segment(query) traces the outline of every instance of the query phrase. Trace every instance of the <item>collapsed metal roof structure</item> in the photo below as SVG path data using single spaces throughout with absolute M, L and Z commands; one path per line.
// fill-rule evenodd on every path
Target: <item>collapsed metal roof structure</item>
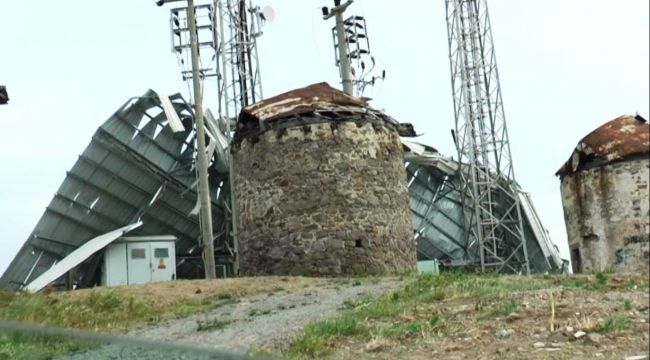
M 192 123 L 192 109 L 178 94 L 167 98 L 149 90 L 143 96 L 130 99 L 97 130 L 90 143 L 70 170 L 31 234 L 0 279 L 0 287 L 16 289 L 25 287 L 90 240 L 123 228 L 131 235 L 176 235 L 177 272 L 178 278 L 195 278 L 203 276 L 196 187 L 195 148 L 195 134 Z M 476 239 L 465 238 L 457 162 L 442 156 L 432 147 L 405 141 L 405 161 L 419 259 L 437 259 L 449 266 L 475 263 L 477 254 Z M 227 159 L 228 143 L 222 131 L 227 125 L 217 123 L 208 110 L 206 114 L 210 179 L 216 260 L 222 269 L 221 276 L 232 275 L 233 247 L 229 222 L 225 215 L 229 209 L 228 166 Z M 558 272 L 563 270 L 564 263 L 541 223 L 527 194 L 519 192 L 525 217 L 525 228 L 531 272 Z M 76 266 L 69 279 L 82 288 L 98 284 L 102 251 L 98 251 L 80 263 L 67 261 Z M 514 256 L 507 260 L 516 263 L 523 260 Z M 142 226 L 128 227 L 141 221 Z
M 0 287 L 16 289 L 24 287 L 82 245 L 96 237 L 140 220 L 144 224 L 128 234 L 132 235 L 173 235 L 177 237 L 178 276 L 185 278 L 203 277 L 200 253 L 200 238 L 196 189 L 194 133 L 192 129 L 192 108 L 178 95 L 162 97 L 150 90 L 142 96 L 130 99 L 96 130 L 90 143 L 70 170 L 29 237 L 0 279 Z M 221 264 L 225 264 L 230 256 L 226 225 L 223 220 L 226 203 L 224 188 L 227 184 L 223 161 L 213 161 L 210 168 L 212 193 L 213 219 L 216 234 L 215 247 Z M 94 285 L 97 281 L 101 251 L 88 258 L 75 269 L 74 281 L 81 287 Z M 165 103 L 169 109 L 177 114 L 182 124 L 171 124 L 163 108 Z M 209 150 L 214 152 L 219 139 L 217 135 L 211 135 Z M 211 125 L 214 134 L 215 123 L 210 115 L 206 117 Z
M 403 140 L 405 151 L 405 160 L 411 204 L 414 220 L 414 228 L 419 260 L 438 259 L 443 265 L 452 266 L 475 265 L 479 256 L 477 239 L 465 232 L 464 222 L 465 216 L 462 205 L 461 180 L 459 176 L 459 163 L 442 155 L 432 147 Z M 528 194 L 521 191 L 518 185 L 514 184 L 518 190 L 519 198 L 522 205 L 523 222 L 530 269 L 532 273 L 563 272 L 567 270 L 568 263 L 560 258 L 559 250 L 552 242 L 546 230 L 543 226 Z M 520 268 L 524 260 L 515 249 L 504 248 L 500 250 L 506 257 L 512 268 Z M 506 209 L 512 204 L 499 204 L 495 208 Z M 468 171 L 467 166 L 463 164 L 462 171 Z

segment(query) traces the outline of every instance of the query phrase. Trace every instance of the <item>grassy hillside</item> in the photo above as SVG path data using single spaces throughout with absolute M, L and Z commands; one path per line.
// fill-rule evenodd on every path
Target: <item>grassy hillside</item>
M 648 276 L 617 275 L 600 273 L 592 276 L 543 276 L 517 277 L 447 273 L 439 276 L 418 276 L 404 288 L 376 299 L 369 299 L 347 304 L 347 308 L 339 318 L 311 323 L 302 335 L 292 343 L 288 355 L 298 358 L 330 358 L 334 359 L 385 358 L 429 359 L 434 358 L 496 358 L 500 357 L 524 359 L 537 358 L 591 358 L 605 354 L 620 359 L 632 353 L 647 354 L 648 332 Z
M 283 355 L 294 358 L 364 359 L 498 358 L 529 359 L 564 358 L 568 359 L 617 358 L 647 353 L 648 333 L 648 275 L 597 274 L 586 276 L 534 276 L 526 277 L 444 273 L 438 276 L 412 275 L 401 278 L 402 288 L 375 298 L 367 297 L 345 302 L 336 317 L 311 323 L 293 339 Z M 29 294 L 13 292 L 0 292 L 0 319 L 117 334 L 130 329 L 192 314 L 248 303 L 254 297 L 271 300 L 282 294 L 294 293 L 306 300 L 314 288 L 328 288 L 333 295 L 348 287 L 357 288 L 363 282 L 386 282 L 385 278 L 351 279 L 325 279 L 301 277 L 260 277 L 207 281 L 179 281 L 113 288 L 99 288 L 69 292 Z M 0 359 L 43 359 L 97 345 L 67 338 L 0 331 Z M 231 326 L 246 327 L 255 316 L 250 315 L 242 324 L 225 317 L 199 321 L 196 330 L 200 334 L 218 333 Z M 301 307 L 277 306 L 273 312 L 291 312 Z M 261 309 L 263 300 L 254 304 Z

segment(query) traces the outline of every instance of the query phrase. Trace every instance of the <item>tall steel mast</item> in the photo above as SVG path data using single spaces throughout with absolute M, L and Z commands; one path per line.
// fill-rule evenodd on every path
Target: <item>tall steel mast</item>
M 218 100 L 218 114 L 220 121 L 224 126 L 229 142 L 236 123 L 236 119 L 241 109 L 262 99 L 262 86 L 258 59 L 257 38 L 263 34 L 260 29 L 263 21 L 272 20 L 273 12 L 265 7 L 264 12 L 258 7 L 254 7 L 246 0 L 214 0 L 214 7 L 213 30 L 217 64 Z M 233 162 L 229 160 L 229 190 L 230 194 L 229 221 L 236 257 L 233 263 L 233 271 L 236 276 L 238 272 L 238 238 L 237 234 L 238 214 L 233 186 Z
M 455 140 L 460 163 L 467 166 L 459 166 L 463 187 L 463 203 L 465 211 L 465 237 L 468 252 L 479 253 L 481 269 L 500 272 L 529 273 L 529 264 L 520 206 L 519 189 L 516 183 L 502 100 L 491 29 L 486 0 L 446 0 L 446 14 L 455 122 Z

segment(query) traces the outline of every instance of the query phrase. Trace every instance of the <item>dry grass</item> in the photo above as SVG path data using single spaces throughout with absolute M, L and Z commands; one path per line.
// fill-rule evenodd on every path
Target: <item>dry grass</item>
M 217 297 L 221 294 L 229 294 L 236 298 L 246 296 L 277 291 L 280 288 L 290 291 L 310 286 L 324 286 L 336 283 L 340 280 L 332 279 L 277 276 L 267 276 L 263 277 L 247 277 L 212 280 L 178 280 L 170 282 L 163 282 L 107 288 L 102 287 L 55 293 L 49 295 L 62 300 L 84 299 L 94 292 L 115 291 L 126 296 L 132 296 L 157 308 L 164 308 L 181 303 L 198 303 L 206 299 Z

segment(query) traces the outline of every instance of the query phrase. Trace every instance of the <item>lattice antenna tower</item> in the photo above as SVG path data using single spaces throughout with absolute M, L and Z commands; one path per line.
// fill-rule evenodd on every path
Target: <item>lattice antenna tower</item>
M 231 119 L 237 116 L 242 108 L 261 100 L 263 96 L 257 45 L 257 40 L 262 34 L 261 27 L 265 21 L 272 21 L 274 16 L 273 10 L 269 7 L 262 9 L 251 5 L 249 1 L 243 0 L 219 0 L 214 2 L 216 10 L 213 22 L 215 24 L 214 39 L 216 46 L 218 81 L 219 113 L 220 119 Z
M 446 0 L 446 13 L 455 121 L 455 140 L 460 164 L 460 174 L 463 186 L 463 203 L 465 210 L 466 243 L 468 252 L 479 252 L 481 270 L 494 270 L 498 272 L 529 273 L 529 264 L 520 206 L 519 189 L 516 184 L 502 100 L 491 29 L 486 0 Z
M 378 71 L 375 58 L 370 54 L 370 45 L 367 30 L 366 19 L 362 16 L 353 15 L 343 20 L 343 13 L 353 1 L 350 0 L 343 4 L 339 1 L 335 0 L 334 3 L 335 7 L 331 9 L 324 7 L 322 9 L 323 15 L 326 20 L 333 16 L 336 16 L 336 24 L 332 29 L 332 34 L 335 58 L 335 64 L 339 69 L 340 75 L 344 84 L 344 92 L 346 89 L 346 81 L 349 81 L 352 87 L 352 94 L 359 97 L 363 96 L 366 87 L 375 85 L 377 81 L 384 81 L 386 73 L 385 70 Z M 341 56 L 345 57 L 347 61 L 341 61 Z

